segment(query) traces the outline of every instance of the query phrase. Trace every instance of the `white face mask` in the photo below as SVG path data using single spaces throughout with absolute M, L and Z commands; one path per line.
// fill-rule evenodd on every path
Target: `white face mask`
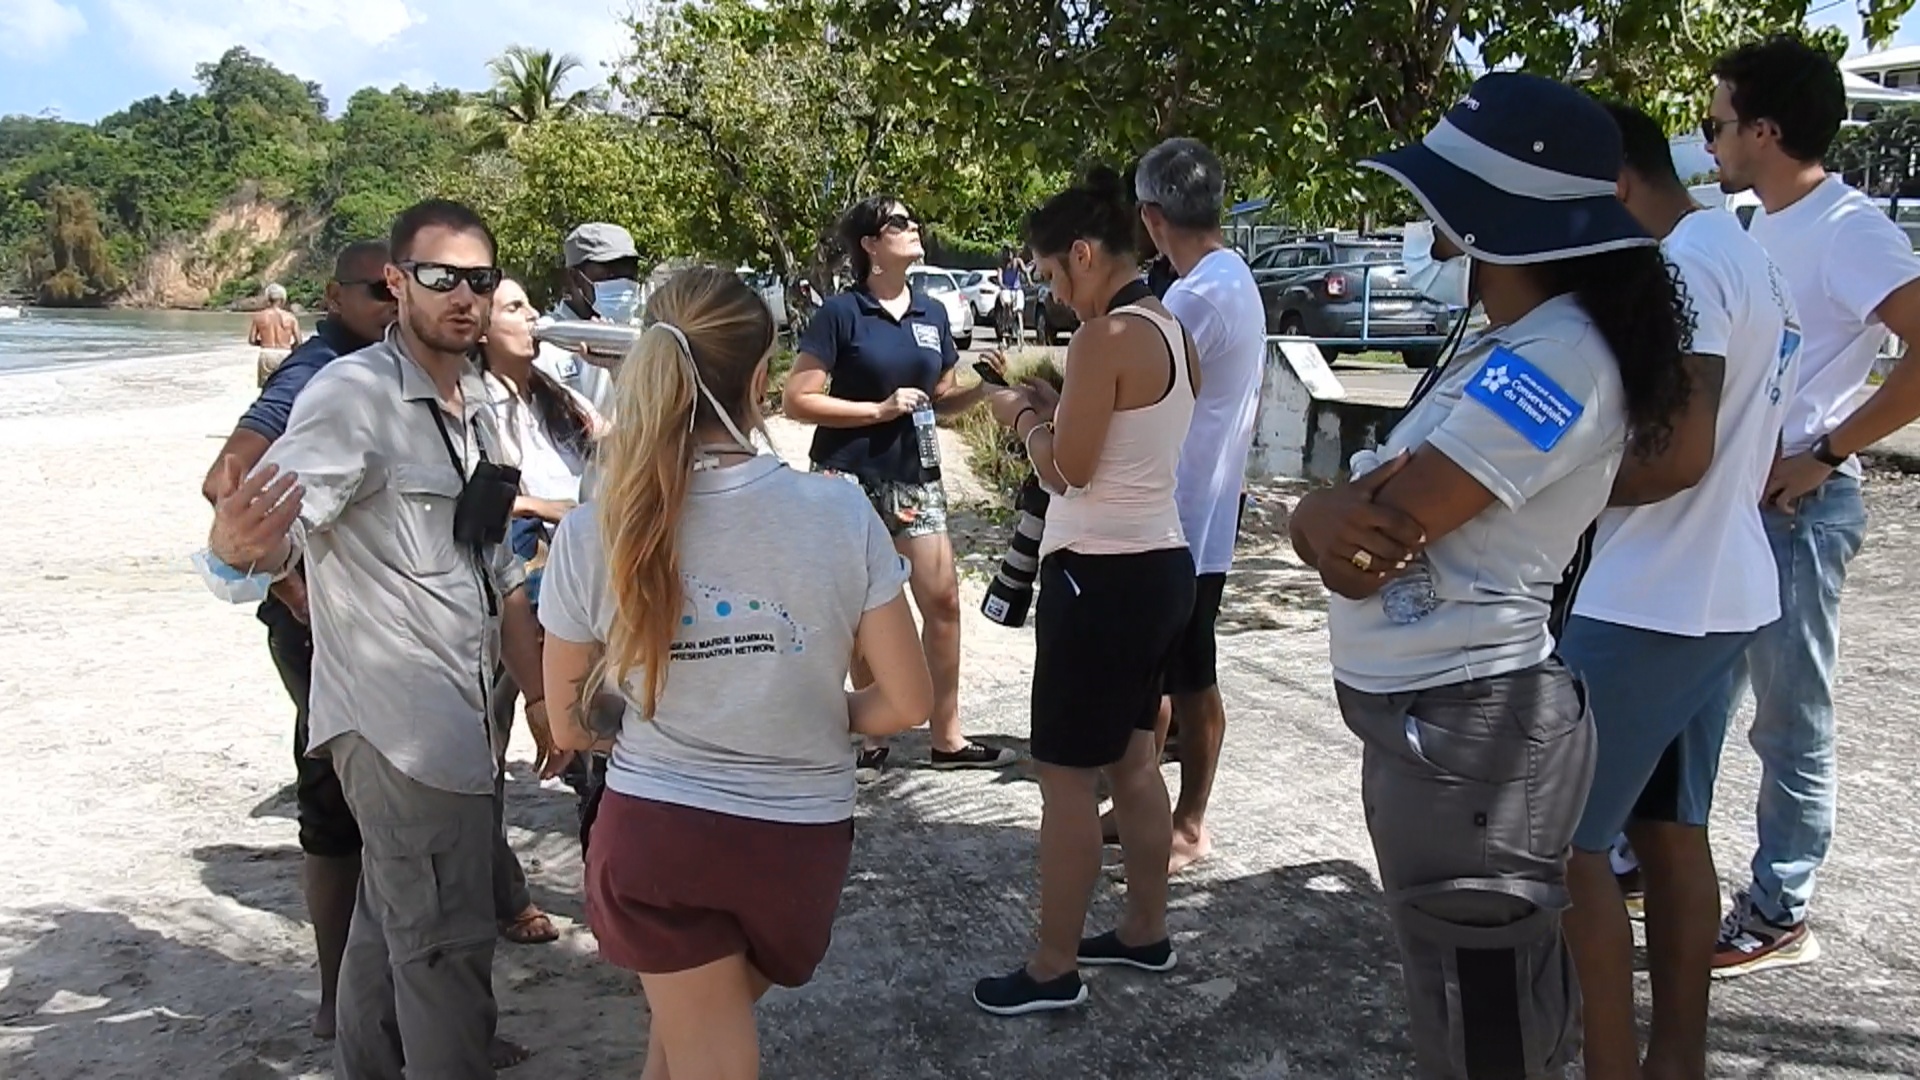
M 212 555 L 208 550 L 202 549 L 192 555 L 193 565 L 210 591 L 223 600 L 234 605 L 255 604 L 265 601 L 273 582 L 272 576 L 250 569 L 244 572 L 229 566 Z
M 1407 286 L 1424 297 L 1458 307 L 1465 307 L 1468 303 L 1467 295 L 1469 258 L 1463 255 L 1443 260 L 1436 259 L 1433 252 L 1435 233 L 1432 221 L 1410 222 L 1405 229 L 1402 258 L 1407 277 Z
M 614 323 L 637 324 L 640 320 L 641 310 L 639 288 L 636 282 L 628 279 L 614 279 L 594 283 L 594 303 L 596 311 L 602 318 Z

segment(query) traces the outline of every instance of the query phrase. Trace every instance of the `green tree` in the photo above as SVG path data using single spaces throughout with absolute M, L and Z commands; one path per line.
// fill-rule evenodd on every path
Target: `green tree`
M 1843 129 L 1828 156 L 1827 167 L 1843 175 L 1850 184 L 1873 196 L 1903 198 L 1920 197 L 1920 107 L 1907 106 L 1884 110 L 1868 124 Z
M 876 96 L 922 117 L 928 134 L 952 151 L 969 145 L 994 157 L 1056 170 L 1097 158 L 1119 165 L 1167 135 L 1203 138 L 1225 158 L 1239 196 L 1271 194 L 1286 216 L 1309 222 L 1345 221 L 1405 207 L 1393 184 L 1350 166 L 1364 155 L 1419 136 L 1473 79 L 1465 54 L 1477 50 L 1481 63 L 1591 81 L 1596 90 L 1649 106 L 1668 121 L 1697 118 L 1711 83 L 1707 70 L 1718 53 L 1760 33 L 1801 24 L 1807 0 L 1765 0 L 1744 7 L 1721 0 L 1415 0 L 1300 0 L 1285 4 L 1240 0 L 1195 4 L 1157 0 L 795 0 L 801 7 L 818 1 L 847 44 L 870 58 Z M 1913 0 L 1868 0 L 1868 35 L 1884 40 Z
M 691 232 L 715 227 L 708 215 L 717 202 L 716 192 L 643 122 L 620 116 L 588 115 L 544 120 L 528 127 L 506 151 L 462 161 L 436 179 L 435 193 L 470 203 L 486 217 L 499 243 L 501 264 L 541 300 L 551 296 L 556 286 L 563 238 L 573 227 L 590 220 L 617 223 L 631 231 L 643 264 L 696 250 L 689 240 Z
M 527 128 L 549 119 L 565 119 L 583 114 L 598 105 L 598 96 L 591 90 L 566 91 L 566 84 L 584 65 L 575 55 L 514 45 L 487 63 L 494 83 L 479 112 L 488 122 L 482 126 L 480 149 L 504 149 Z
M 51 306 L 72 306 L 101 303 L 121 286 L 121 276 L 112 262 L 92 197 L 86 190 L 62 185 L 54 188 L 47 197 L 44 237 L 30 257 L 39 265 L 35 267 L 39 302 Z
M 995 203 L 988 190 L 1018 191 L 1029 170 L 988 167 L 951 153 L 930 136 L 916 102 L 877 93 L 873 56 L 836 39 L 822 8 L 801 2 L 771 6 L 743 0 L 704 0 L 660 7 L 634 24 L 635 50 L 613 79 L 637 118 L 651 123 L 670 148 L 668 159 L 717 196 L 713 215 L 695 214 L 686 227 L 690 250 L 746 262 L 768 262 L 790 283 L 806 276 L 823 285 L 835 257 L 832 228 L 844 207 L 879 190 L 893 191 L 913 202 L 922 214 L 965 214 L 968 225 L 996 230 L 1010 224 L 1021 208 L 1008 199 Z

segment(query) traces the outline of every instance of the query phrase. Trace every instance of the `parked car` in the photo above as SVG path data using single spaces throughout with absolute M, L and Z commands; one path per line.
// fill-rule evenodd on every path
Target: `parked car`
M 784 284 L 778 274 L 770 271 L 758 271 L 745 265 L 736 269 L 737 275 L 757 292 L 768 306 L 778 329 L 786 329 L 789 322 L 789 315 Z
M 974 307 L 977 323 L 990 322 L 1001 291 L 1000 286 L 993 271 L 953 271 L 960 279 L 962 289 Z
M 1438 360 L 1441 345 L 1454 317 L 1447 304 L 1427 298 L 1409 287 L 1397 239 L 1322 235 L 1284 241 L 1260 251 L 1249 262 L 1262 297 L 1269 334 L 1330 339 L 1319 346 L 1329 361 L 1343 355 L 1374 351 L 1398 352 L 1408 368 L 1429 368 Z
M 1027 291 L 1026 323 L 1033 327 L 1038 344 L 1044 347 L 1056 344 L 1062 335 L 1071 335 L 1079 327 L 1079 318 L 1071 308 L 1057 300 L 1046 283 L 1039 282 Z
M 956 346 L 963 351 L 971 348 L 976 320 L 973 304 L 965 294 L 955 272 L 927 266 L 916 266 L 908 270 L 908 282 L 911 287 L 925 293 L 930 299 L 945 305 Z

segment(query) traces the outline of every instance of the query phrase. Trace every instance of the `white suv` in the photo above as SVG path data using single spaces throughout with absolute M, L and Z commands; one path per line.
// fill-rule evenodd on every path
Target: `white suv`
M 952 271 L 926 266 L 918 266 L 908 269 L 908 282 L 911 288 L 917 289 L 946 308 L 956 345 L 962 352 L 971 348 L 976 320 L 973 305 L 964 292 L 957 275 Z

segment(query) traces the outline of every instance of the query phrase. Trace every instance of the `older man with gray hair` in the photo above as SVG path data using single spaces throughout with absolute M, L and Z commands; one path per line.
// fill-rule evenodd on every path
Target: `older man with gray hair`
M 273 282 L 263 291 L 266 305 L 254 314 L 250 323 L 249 344 L 258 349 L 256 374 L 258 386 L 264 388 L 269 377 L 287 358 L 300 341 L 298 319 L 287 309 L 288 299 L 285 287 Z
M 1221 228 L 1226 183 L 1221 162 L 1206 146 L 1192 139 L 1173 138 L 1148 151 L 1135 168 L 1135 192 L 1143 222 L 1153 242 L 1179 276 L 1164 294 L 1164 303 L 1187 330 L 1197 350 L 1200 388 L 1177 474 L 1176 502 L 1199 577 L 1194 610 L 1166 677 L 1172 717 L 1178 719 L 1181 786 L 1174 810 L 1170 875 L 1209 855 L 1212 843 L 1203 821 L 1224 738 L 1225 712 L 1216 677 L 1215 627 L 1237 536 L 1245 467 L 1251 444 L 1265 354 L 1265 322 L 1260 294 L 1245 260 L 1225 244 Z

